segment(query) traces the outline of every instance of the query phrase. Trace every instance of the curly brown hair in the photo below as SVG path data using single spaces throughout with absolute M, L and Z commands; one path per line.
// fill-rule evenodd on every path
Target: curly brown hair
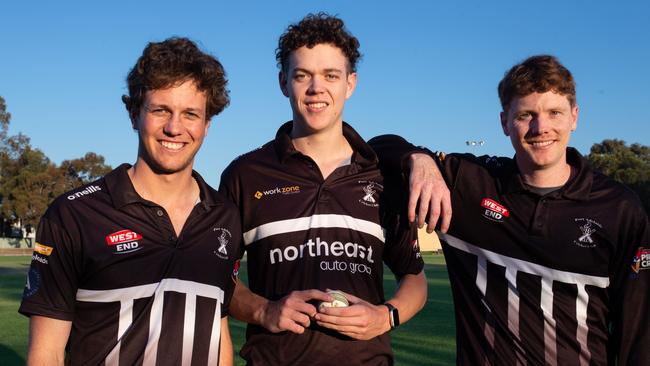
M 570 71 L 562 65 L 556 57 L 549 55 L 537 55 L 528 58 L 522 62 L 512 67 L 505 75 L 498 85 L 498 92 L 502 107 L 506 113 L 513 98 L 526 96 L 532 93 L 543 93 L 550 91 L 566 96 L 572 107 L 576 105 L 576 88 L 574 79 Z
M 292 52 L 303 46 L 311 48 L 319 44 L 331 44 L 339 48 L 347 58 L 349 72 L 356 72 L 356 65 L 361 56 L 358 50 L 360 44 L 357 38 L 351 35 L 345 27 L 343 20 L 323 12 L 315 14 L 309 13 L 299 23 L 290 25 L 287 29 L 280 37 L 276 53 L 276 58 L 278 66 L 283 72 L 287 71 L 289 57 Z
M 186 38 L 173 37 L 160 42 L 152 42 L 148 44 L 127 77 L 129 95 L 123 95 L 122 99 L 131 118 L 136 119 L 144 100 L 147 91 L 167 88 L 192 79 L 199 90 L 205 92 L 207 97 L 206 114 L 207 119 L 219 114 L 229 103 L 226 74 L 221 63 L 214 57 L 201 51 L 194 42 Z

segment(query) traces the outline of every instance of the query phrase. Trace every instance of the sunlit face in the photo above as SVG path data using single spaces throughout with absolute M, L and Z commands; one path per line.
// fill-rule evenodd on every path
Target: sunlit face
M 137 120 L 133 121 L 133 127 L 138 130 L 139 138 L 138 162 L 144 162 L 155 172 L 162 174 L 172 174 L 192 169 L 193 160 L 207 134 L 210 121 L 206 119 L 207 98 L 205 93 L 197 89 L 194 81 L 187 81 L 181 84 L 164 89 L 153 90 L 147 92 Z
M 516 152 L 516 159 L 520 170 L 525 173 L 529 173 L 540 170 L 563 168 L 566 164 L 566 148 L 569 142 L 571 132 L 577 127 L 578 107 L 571 105 L 567 97 L 551 91 L 543 93 L 533 93 L 523 97 L 515 98 L 511 101 L 508 112 L 501 112 L 501 123 L 505 134 L 510 137 L 513 146 Z
M 310 49 L 304 46 L 293 51 L 290 55 L 287 70 L 280 73 L 280 85 L 284 95 L 289 98 L 293 113 L 294 131 L 310 134 L 328 130 L 340 126 L 345 102 L 352 94 L 356 85 L 356 73 L 348 73 L 348 60 L 339 48 L 329 44 L 319 44 Z

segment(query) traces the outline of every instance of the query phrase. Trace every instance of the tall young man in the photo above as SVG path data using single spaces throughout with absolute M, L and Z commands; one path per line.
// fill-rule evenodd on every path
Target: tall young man
M 101 179 L 57 198 L 41 220 L 20 312 L 30 317 L 30 338 L 27 363 L 31 365 L 62 365 L 65 357 L 68 364 L 145 365 L 232 364 L 232 347 L 227 323 L 228 305 L 234 286 L 232 275 L 239 248 L 240 226 L 236 208 L 208 185 L 192 169 L 194 158 L 207 134 L 211 118 L 221 112 L 228 103 L 225 74 L 221 64 L 213 57 L 200 51 L 192 41 L 182 38 L 172 38 L 162 42 L 149 44 L 127 77 L 129 96 L 122 97 L 139 138 L 138 155 L 134 166 L 125 163 Z
M 650 227 L 647 216 L 633 192 L 605 176 L 591 170 L 587 162 L 575 149 L 568 147 L 570 135 L 577 128 L 578 108 L 572 74 L 553 56 L 534 56 L 511 68 L 500 83 L 498 89 L 502 106 L 501 127 L 510 140 L 515 151 L 514 159 L 463 154 L 452 154 L 437 158 L 438 166 L 451 190 L 454 215 L 448 233 L 440 235 L 446 258 L 455 303 L 457 331 L 457 361 L 459 365 L 514 364 L 587 365 L 650 365 L 650 260 Z M 374 145 L 395 169 L 412 146 L 393 136 L 384 136 L 374 141 Z M 437 172 L 433 162 L 427 155 L 417 154 L 411 157 L 414 173 Z
M 356 132 L 342 120 L 345 101 L 352 95 L 356 85 L 356 62 L 359 57 L 359 42 L 346 31 L 340 19 L 325 14 L 309 15 L 298 23 L 290 26 L 280 39 L 276 55 L 280 68 L 279 81 L 282 92 L 290 101 L 293 119 L 280 127 L 274 140 L 234 161 L 222 175 L 220 189 L 228 194 L 240 208 L 247 258 L 250 290 L 238 281 L 233 299 L 232 315 L 249 323 L 246 344 L 240 353 L 251 365 L 391 365 L 393 361 L 388 331 L 413 316 L 424 304 L 426 297 L 426 282 L 414 228 L 408 222 L 400 193 L 395 182 L 386 181 L 378 171 L 376 155 Z M 326 289 L 340 290 L 346 293 L 351 306 L 345 308 L 317 310 L 316 301 L 332 301 Z M 393 297 L 386 301 L 383 291 L 383 263 L 387 264 L 399 280 L 399 288 Z

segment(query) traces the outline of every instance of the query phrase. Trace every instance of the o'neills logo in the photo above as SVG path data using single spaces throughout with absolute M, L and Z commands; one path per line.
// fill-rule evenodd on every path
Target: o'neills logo
M 509 217 L 509 210 L 502 205 L 493 200 L 489 198 L 484 198 L 481 202 L 481 206 L 486 210 L 483 212 L 483 216 L 491 220 L 499 222 L 503 222 L 504 217 Z
M 142 239 L 142 236 L 135 232 L 130 230 L 122 230 L 117 232 L 110 234 L 106 236 L 106 242 L 109 247 L 114 248 L 114 253 L 119 254 L 130 253 L 138 250 L 142 248 L 139 243 L 138 240 Z
M 79 198 L 86 195 L 89 195 L 97 191 L 99 191 L 102 189 L 98 186 L 89 186 L 84 189 L 84 190 L 76 192 L 68 196 L 67 197 L 68 200 L 73 200 L 77 198 Z

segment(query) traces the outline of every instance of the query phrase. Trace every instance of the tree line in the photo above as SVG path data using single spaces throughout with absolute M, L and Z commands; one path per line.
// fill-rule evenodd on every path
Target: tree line
M 92 152 L 86 153 L 83 157 L 64 161 L 58 165 L 53 162 L 39 149 L 32 146 L 29 137 L 21 133 L 10 135 L 8 131 L 11 118 L 4 99 L 0 97 L 0 236 L 12 236 L 12 229 L 26 227 L 34 228 L 52 200 L 65 192 L 95 180 L 109 172 L 112 168 L 105 163 L 104 157 Z
M 109 172 L 112 168 L 105 163 L 104 157 L 90 151 L 80 158 L 64 161 L 58 165 L 54 163 L 40 150 L 31 146 L 30 138 L 21 133 L 11 136 L 7 133 L 11 117 L 7 110 L 5 101 L 0 95 L 0 236 L 7 236 L 13 224 L 35 227 L 40 217 L 54 198 L 68 191 L 97 179 Z M 628 146 L 623 140 L 607 139 L 593 145 L 587 158 L 593 167 L 616 180 L 625 184 L 637 193 L 646 210 L 650 215 L 650 147 L 635 143 Z

